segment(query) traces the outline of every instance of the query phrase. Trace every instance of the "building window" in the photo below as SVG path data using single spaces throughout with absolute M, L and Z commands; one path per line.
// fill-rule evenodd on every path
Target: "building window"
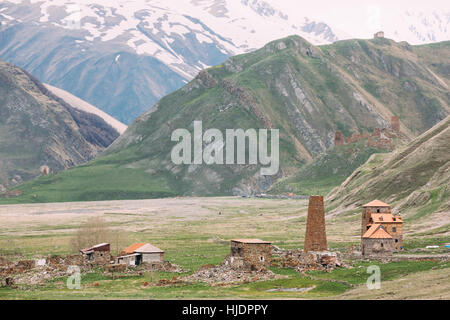
M 380 209 L 377 209 L 377 213 L 380 213 Z
M 381 243 L 381 247 L 384 247 L 384 245 L 385 244 Z
M 264 262 L 264 256 L 260 256 L 260 262 Z
M 398 243 L 398 239 L 395 239 L 395 242 Z
M 396 227 L 393 227 L 392 230 L 392 232 L 396 232 Z

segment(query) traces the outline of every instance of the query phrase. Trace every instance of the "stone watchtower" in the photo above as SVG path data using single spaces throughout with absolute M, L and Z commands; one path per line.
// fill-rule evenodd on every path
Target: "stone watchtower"
M 309 201 L 308 211 L 304 249 L 305 252 L 312 251 L 327 251 L 327 242 L 326 235 L 325 220 L 324 205 L 323 196 L 310 196 Z

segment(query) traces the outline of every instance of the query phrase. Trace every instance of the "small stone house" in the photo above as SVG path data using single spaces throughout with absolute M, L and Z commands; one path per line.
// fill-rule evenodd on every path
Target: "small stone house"
M 91 264 L 95 264 L 100 265 L 105 264 L 109 264 L 111 258 L 110 249 L 110 244 L 108 243 L 102 243 L 93 246 L 89 248 L 81 249 L 80 252 L 83 258 L 84 262 Z
M 392 256 L 394 249 L 393 237 L 386 231 L 382 225 L 378 224 L 374 224 L 365 233 L 362 238 L 362 256 Z
M 272 247 L 270 242 L 259 240 L 261 239 L 231 239 L 231 252 L 229 261 L 232 267 L 245 268 L 253 270 L 259 270 L 265 267 L 270 267 L 272 260 Z
M 164 251 L 148 243 L 136 243 L 123 250 L 120 255 L 117 259 L 117 263 L 121 264 L 132 265 L 138 266 L 143 263 L 152 263 L 152 264 L 164 262 Z

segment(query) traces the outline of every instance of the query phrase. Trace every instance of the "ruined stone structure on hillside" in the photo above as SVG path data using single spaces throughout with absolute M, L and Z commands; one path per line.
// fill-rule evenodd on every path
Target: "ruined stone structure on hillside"
M 309 201 L 307 220 L 305 240 L 304 247 L 304 252 L 313 251 L 327 251 L 327 242 L 326 235 L 325 220 L 324 205 L 323 196 L 310 196 Z
M 379 31 L 374 34 L 374 38 L 384 38 L 384 33 L 383 31 Z
M 390 205 L 378 200 L 375 200 L 368 203 L 363 206 L 361 230 L 361 243 L 363 255 L 386 254 L 386 250 L 391 252 L 394 251 L 399 251 L 403 249 L 403 235 L 402 233 L 403 221 L 400 215 L 392 213 Z
M 399 133 L 400 131 L 400 126 L 399 117 L 397 116 L 392 116 L 391 119 L 391 129 L 396 132 Z
M 40 167 L 40 171 L 41 175 L 45 176 L 49 174 L 50 173 L 50 169 L 47 165 L 43 165 Z
M 336 131 L 335 134 L 334 139 L 334 143 L 336 146 L 341 145 L 343 145 L 345 143 L 343 135 L 340 131 Z
M 398 116 L 392 116 L 390 126 L 389 128 L 374 128 L 372 133 L 365 132 L 359 133 L 353 132 L 351 136 L 345 137 L 340 131 L 336 131 L 334 137 L 334 146 L 346 145 L 366 139 L 366 145 L 369 147 L 374 147 L 383 149 L 394 150 L 393 138 L 400 138 L 400 124 Z

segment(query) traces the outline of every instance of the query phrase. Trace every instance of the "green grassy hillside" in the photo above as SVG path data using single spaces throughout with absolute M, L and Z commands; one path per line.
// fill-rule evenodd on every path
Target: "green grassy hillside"
M 448 65 L 449 43 L 418 48 L 386 39 L 340 41 L 330 45 L 316 47 L 296 35 L 270 43 L 253 53 L 232 57 L 223 64 L 205 70 L 183 88 L 161 99 L 152 109 L 141 116 L 100 156 L 88 164 L 47 178 L 41 178 L 19 187 L 24 191 L 23 197 L 7 201 L 61 201 L 158 197 L 168 195 L 235 195 L 267 192 L 277 182 L 297 172 L 333 146 L 334 132 L 339 130 L 346 136 L 356 133 L 370 132 L 375 128 L 388 128 L 391 116 L 396 115 L 400 117 L 402 135 L 406 138 L 413 138 L 428 129 L 449 114 L 448 74 L 433 66 Z M 261 176 L 258 165 L 174 165 L 169 155 L 175 143 L 170 140 L 172 132 L 178 128 L 187 128 L 191 133 L 193 120 L 203 120 L 203 129 L 216 128 L 224 133 L 226 129 L 271 128 L 280 129 L 280 169 L 277 175 Z M 356 160 L 348 162 L 349 167 L 336 177 L 332 167 L 333 160 L 325 161 L 323 172 L 332 176 L 330 184 L 335 185 L 341 182 L 346 174 L 361 164 L 374 150 L 362 150 Z M 319 168 L 305 175 L 312 183 L 315 179 L 314 172 L 323 170 Z M 297 192 L 309 192 L 310 188 L 296 188 Z M 320 188 L 329 188 L 326 178 Z M 431 59 L 429 51 L 435 52 Z M 336 156 L 343 161 L 346 157 Z
M 430 214 L 450 211 L 450 161 L 449 152 L 450 130 L 450 116 L 409 143 L 392 153 L 374 155 L 363 165 L 353 172 L 346 181 L 327 196 L 330 206 L 338 210 L 352 206 L 359 206 L 366 202 L 377 198 L 394 205 L 399 210 L 408 214 L 408 221 L 419 219 L 428 218 Z M 428 223 L 434 223 L 431 218 Z
M 271 189 L 269 193 L 274 194 L 290 193 L 306 195 L 313 194 L 326 194 L 339 185 L 357 168 L 366 162 L 371 155 L 375 153 L 384 153 L 388 150 L 372 147 L 366 147 L 366 141 L 361 141 L 351 144 L 332 147 L 323 154 L 318 157 L 312 162 L 307 164 L 292 175 L 278 181 Z

